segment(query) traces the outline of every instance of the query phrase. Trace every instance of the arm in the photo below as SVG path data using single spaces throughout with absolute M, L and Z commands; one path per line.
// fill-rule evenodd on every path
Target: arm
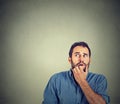
M 93 91 L 92 88 L 91 88 L 86 80 L 86 77 L 88 72 L 86 70 L 85 72 L 77 67 L 73 69 L 73 71 L 74 77 L 76 81 L 79 85 L 81 88 L 83 92 L 86 97 L 86 98 L 90 104 L 106 104 L 105 101 L 102 96 Z
M 55 76 L 51 77 L 45 89 L 44 94 L 44 99 L 42 103 L 43 104 L 58 104 L 58 100 L 56 92 L 55 81 L 55 77 L 53 77 Z
M 102 98 L 103 97 L 93 91 L 86 80 L 79 82 L 79 84 L 87 99 L 90 104 L 106 104 L 104 99 Z

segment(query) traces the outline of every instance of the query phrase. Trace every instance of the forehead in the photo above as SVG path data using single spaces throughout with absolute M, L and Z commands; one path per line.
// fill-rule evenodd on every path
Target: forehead
M 87 47 L 80 46 L 76 46 L 73 50 L 73 53 L 80 52 L 81 53 L 85 53 L 89 54 L 89 51 Z

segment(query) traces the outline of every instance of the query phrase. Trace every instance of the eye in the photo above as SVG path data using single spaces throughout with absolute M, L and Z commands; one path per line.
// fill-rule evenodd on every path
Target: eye
M 88 54 L 84 54 L 83 57 L 88 57 Z
M 79 57 L 79 54 L 75 54 L 75 57 Z

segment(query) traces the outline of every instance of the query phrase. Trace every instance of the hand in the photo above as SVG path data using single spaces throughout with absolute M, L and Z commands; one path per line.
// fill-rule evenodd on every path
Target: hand
M 77 66 L 72 70 L 73 72 L 73 74 L 75 79 L 78 84 L 79 84 L 85 80 L 86 80 L 87 74 L 88 74 L 88 70 L 86 68 L 85 70 L 81 67 Z

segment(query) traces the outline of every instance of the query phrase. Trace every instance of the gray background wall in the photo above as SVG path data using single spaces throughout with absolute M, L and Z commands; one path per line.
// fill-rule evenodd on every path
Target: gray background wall
M 120 48 L 119 44 L 120 38 L 120 2 L 113 0 L 50 0 L 16 0 L 12 1 L 0 0 L 0 63 L 0 104 L 41 104 L 43 97 L 43 92 L 46 85 L 50 76 L 57 72 L 68 70 L 70 66 L 67 60 L 68 56 L 68 52 L 70 47 L 73 42 L 78 41 L 86 41 L 91 48 L 92 52 L 92 61 L 90 67 L 90 71 L 104 74 L 108 80 L 109 89 L 109 93 L 111 98 L 111 104 L 119 104 L 120 102 L 119 87 L 120 89 L 119 80 L 119 72 L 120 66 L 119 62 L 120 54 Z

